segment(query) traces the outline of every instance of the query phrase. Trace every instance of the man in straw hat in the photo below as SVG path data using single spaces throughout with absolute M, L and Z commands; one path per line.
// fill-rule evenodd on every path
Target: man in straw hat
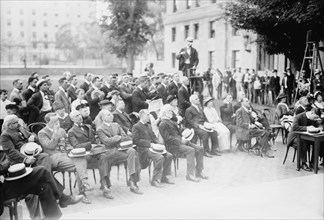
M 152 146 L 152 144 L 157 144 L 158 140 L 153 131 L 152 132 L 152 127 L 148 124 L 150 120 L 150 112 L 146 109 L 142 109 L 144 110 L 140 110 L 139 115 L 140 121 L 132 127 L 132 133 L 133 143 L 137 146 L 137 150 L 139 154 L 140 164 L 141 162 L 141 168 L 144 169 L 149 165 L 149 160 L 152 160 L 155 164 L 153 172 L 153 176 L 151 181 L 151 185 L 155 187 L 162 187 L 161 183 L 174 184 L 168 177 L 171 173 L 171 169 L 172 155 L 168 152 L 164 151 L 160 154 L 161 153 L 156 153 L 149 150 Z
M 127 165 L 129 172 L 130 176 L 129 180 L 130 186 L 130 191 L 138 194 L 142 194 L 137 184 L 140 179 L 140 170 L 141 170 L 139 162 L 138 154 L 134 148 L 130 147 L 124 150 L 119 150 L 120 144 L 123 142 L 131 140 L 131 139 L 123 130 L 119 124 L 113 122 L 114 117 L 112 113 L 107 110 L 102 110 L 101 118 L 103 122 L 96 130 L 99 139 L 101 143 L 105 145 L 108 150 L 107 153 L 107 157 L 110 164 L 114 164 L 117 161 L 127 161 Z
M 190 70 L 192 69 L 196 69 L 196 68 L 198 65 L 199 61 L 198 54 L 196 49 L 192 47 L 193 42 L 193 38 L 192 37 L 188 37 L 186 40 L 187 47 L 181 48 L 180 52 L 178 53 L 176 57 L 179 61 L 179 70 L 183 72 L 185 76 L 189 77 L 190 75 Z
M 95 134 L 91 126 L 83 123 L 82 117 L 79 111 L 73 111 L 69 114 L 71 119 L 74 123 L 74 125 L 68 132 L 68 136 L 69 142 L 73 148 L 85 148 L 88 152 L 96 145 Z M 112 196 L 109 188 L 111 185 L 109 177 L 109 172 L 108 161 L 105 153 L 99 153 L 101 154 L 86 157 L 88 164 L 93 164 L 98 167 L 100 176 L 100 180 L 101 188 L 105 197 L 109 199 L 115 198 Z
M 80 194 L 84 194 L 85 196 L 85 191 L 92 191 L 93 189 L 88 182 L 87 168 L 87 162 L 85 157 L 79 159 L 74 161 L 66 155 L 67 145 L 67 135 L 64 129 L 60 128 L 60 122 L 58 117 L 56 113 L 49 113 L 45 115 L 46 126 L 43 129 L 39 131 L 38 135 L 39 137 L 39 141 L 43 148 L 45 153 L 46 153 L 50 156 L 52 164 L 52 169 L 59 171 L 65 171 L 72 172 L 76 171 L 76 178 L 78 185 Z M 91 203 L 84 195 L 83 202 L 87 204 Z
M 175 154 L 185 155 L 187 159 L 187 174 L 186 179 L 189 181 L 198 182 L 199 180 L 198 178 L 206 179 L 208 178 L 203 172 L 204 165 L 203 164 L 203 148 L 190 142 L 194 135 L 194 130 L 185 130 L 191 132 L 184 132 L 182 137 L 180 129 L 177 123 L 171 120 L 173 113 L 172 107 L 168 107 L 170 108 L 165 109 L 159 128 L 160 133 L 163 138 L 165 145 L 167 149 L 170 153 Z M 196 167 L 195 164 L 195 159 L 196 161 Z

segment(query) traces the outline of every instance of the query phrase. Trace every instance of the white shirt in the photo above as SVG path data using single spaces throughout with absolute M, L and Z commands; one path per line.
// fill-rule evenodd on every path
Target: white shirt
M 44 112 L 49 111 L 51 111 L 52 108 L 50 102 L 48 95 L 45 95 L 41 90 L 40 92 L 42 96 L 43 102 L 43 104 L 42 109 L 40 111 Z
M 5 106 L 11 103 L 10 100 L 7 99 L 4 101 L 3 102 L 1 98 L 0 100 L 0 119 L 4 119 L 5 116 L 7 116 L 7 112 L 5 108 Z
M 221 120 L 215 108 L 212 107 L 212 108 L 207 107 L 203 110 L 204 112 L 208 122 L 213 124 L 218 123 L 221 121 Z
M 191 55 L 189 54 L 191 54 L 191 49 L 192 48 L 188 47 L 186 49 L 187 54 Z M 190 64 L 190 55 L 185 61 L 186 64 Z

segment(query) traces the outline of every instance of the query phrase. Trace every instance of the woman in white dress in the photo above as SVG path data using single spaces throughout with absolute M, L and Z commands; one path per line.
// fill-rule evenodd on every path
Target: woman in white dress
M 215 131 L 217 132 L 218 136 L 218 140 L 219 148 L 222 152 L 224 150 L 228 150 L 231 148 L 230 143 L 230 132 L 228 128 L 223 124 L 221 119 L 218 114 L 216 110 L 213 106 L 213 102 L 212 101 L 214 100 L 211 96 L 204 101 L 205 108 L 203 110 L 208 122 L 212 124 Z

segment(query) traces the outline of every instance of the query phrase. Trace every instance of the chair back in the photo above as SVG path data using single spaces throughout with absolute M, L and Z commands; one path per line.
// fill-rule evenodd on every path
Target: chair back
M 39 131 L 46 126 L 46 123 L 42 122 L 36 122 L 32 123 L 28 125 L 28 129 L 30 132 L 38 134 Z

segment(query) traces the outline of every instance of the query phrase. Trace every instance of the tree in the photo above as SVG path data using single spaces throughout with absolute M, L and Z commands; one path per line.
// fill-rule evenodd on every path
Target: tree
M 237 0 L 239 1 L 229 4 L 226 8 L 226 14 L 234 28 L 250 30 L 258 34 L 258 43 L 262 45 L 269 54 L 283 54 L 289 58 L 293 70 L 299 69 L 301 65 L 304 53 L 307 30 L 312 30 L 312 39 L 318 42 L 320 39 L 324 39 L 324 1 L 310 0 Z
M 106 47 L 105 48 L 120 58 L 126 58 L 127 62 L 127 72 L 132 72 L 134 65 L 134 57 L 140 53 L 145 45 L 148 41 L 147 37 L 151 30 L 147 24 L 144 19 L 145 14 L 147 10 L 147 4 L 146 0 L 109 0 L 109 8 L 111 15 L 104 18 L 101 24 L 102 30 L 104 34 L 104 38 Z

